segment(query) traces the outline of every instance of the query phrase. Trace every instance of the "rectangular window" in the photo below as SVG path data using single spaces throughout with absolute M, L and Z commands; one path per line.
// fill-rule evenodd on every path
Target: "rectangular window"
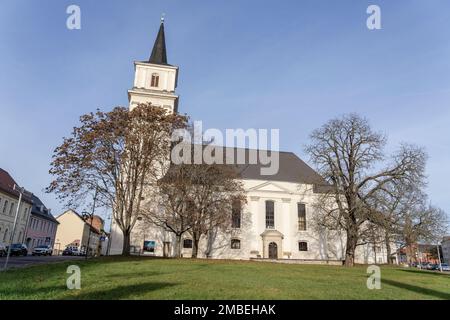
M 232 239 L 231 242 L 231 249 L 240 249 L 241 247 L 241 241 L 238 239 Z
M 15 203 L 12 202 L 10 205 L 10 207 L 9 214 L 12 215 L 13 215 L 13 211 Z
M 8 205 L 8 201 L 6 199 L 4 202 L 2 213 L 6 213 L 7 205 Z
M 299 251 L 308 251 L 307 242 L 299 242 Z
M 232 228 L 240 228 L 241 226 L 241 202 L 238 200 L 234 200 L 232 204 Z
M 193 246 L 192 239 L 184 239 L 183 244 L 183 248 L 188 249 L 192 248 Z
M 266 201 L 266 229 L 273 229 L 275 228 L 274 219 L 274 202 L 272 201 Z
M 306 229 L 306 208 L 305 204 L 299 203 L 298 204 L 298 230 L 301 231 L 305 231 Z

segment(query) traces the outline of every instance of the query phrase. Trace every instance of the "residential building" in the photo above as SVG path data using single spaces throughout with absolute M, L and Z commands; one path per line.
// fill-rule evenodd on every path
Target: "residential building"
M 6 171 L 0 168 L 0 242 L 8 245 L 10 243 L 13 230 L 17 207 L 19 204 L 19 193 L 17 190 L 18 185 L 10 174 Z M 27 225 L 31 212 L 33 202 L 30 194 L 28 192 L 23 195 L 19 210 L 14 236 L 11 243 L 24 243 Z
M 101 243 L 100 238 L 102 234 L 97 228 L 90 225 L 83 217 L 73 210 L 67 210 L 56 218 L 59 223 L 56 234 L 55 247 L 61 253 L 65 248 L 70 246 L 79 248 L 80 250 L 89 247 L 91 252 L 98 255 L 101 250 Z
M 51 213 L 51 210 L 47 208 L 37 196 L 33 195 L 32 199 L 33 201 L 33 205 L 26 233 L 26 238 L 25 236 L 27 246 L 30 252 L 32 251 L 34 247 L 41 245 L 48 245 L 53 248 L 55 243 L 55 239 L 57 228 L 59 223 Z

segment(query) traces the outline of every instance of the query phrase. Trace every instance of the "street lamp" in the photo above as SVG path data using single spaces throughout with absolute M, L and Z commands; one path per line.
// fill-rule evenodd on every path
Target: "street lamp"
M 15 183 L 13 189 L 19 193 L 19 198 L 14 220 L 12 234 L 11 232 L 10 239 L 7 254 L 3 270 L 7 271 L 7 268 L 11 251 L 11 246 L 14 240 L 14 237 L 17 224 L 18 217 L 20 210 L 22 199 L 24 194 L 31 198 L 32 193 L 25 190 L 25 188 L 17 186 Z

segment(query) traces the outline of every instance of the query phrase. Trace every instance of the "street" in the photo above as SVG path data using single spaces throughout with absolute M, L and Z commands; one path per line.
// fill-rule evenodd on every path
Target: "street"
M 33 265 L 49 263 L 65 261 L 72 260 L 79 260 L 85 258 L 81 256 L 35 256 L 29 255 L 25 257 L 21 256 L 17 257 L 17 256 L 10 257 L 8 265 L 8 269 L 11 268 L 18 268 Z M 0 257 L 0 270 L 3 269 L 6 257 Z

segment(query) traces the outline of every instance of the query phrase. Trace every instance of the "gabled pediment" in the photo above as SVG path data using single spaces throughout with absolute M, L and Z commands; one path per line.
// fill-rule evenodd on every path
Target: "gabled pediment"
M 290 194 L 293 193 L 289 190 L 280 186 L 277 184 L 273 182 L 266 182 L 259 185 L 253 187 L 248 190 L 251 191 L 258 191 L 271 192 L 284 193 L 288 193 Z

